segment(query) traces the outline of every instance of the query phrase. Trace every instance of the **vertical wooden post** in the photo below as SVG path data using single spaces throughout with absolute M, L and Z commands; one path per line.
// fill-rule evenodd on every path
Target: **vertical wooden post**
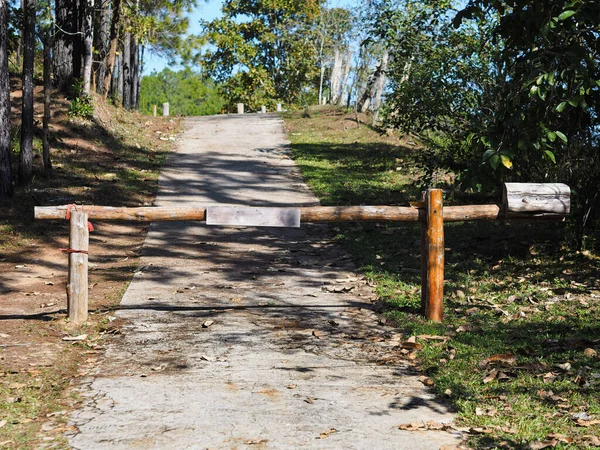
M 428 300 L 429 299 L 428 284 L 428 272 L 429 256 L 427 236 L 427 216 L 426 213 L 420 224 L 421 234 L 421 254 L 420 258 L 421 274 L 421 315 L 426 316 Z M 423 203 L 426 205 L 427 192 L 423 192 Z
M 428 189 L 425 200 L 426 218 L 426 224 L 422 225 L 422 302 L 426 319 L 442 323 L 443 309 L 444 267 L 444 243 L 443 210 L 442 189 Z
M 264 105 L 262 106 L 261 107 L 261 113 L 265 114 L 267 112 L 266 110 L 266 106 Z
M 157 105 L 155 105 L 157 104 L 153 105 L 153 117 L 156 117 L 157 115 Z
M 242 103 L 238 103 L 237 106 L 237 113 L 240 114 L 244 114 L 244 104 Z
M 79 325 L 87 321 L 88 317 L 88 254 L 89 242 L 88 213 L 72 210 L 70 220 L 69 257 L 69 268 L 67 288 L 68 308 L 68 316 L 71 323 Z
M 170 112 L 169 111 L 169 103 L 163 103 L 163 116 L 169 116 Z
M 277 103 L 276 106 L 276 110 L 277 112 L 281 112 L 282 111 L 282 107 L 281 103 Z

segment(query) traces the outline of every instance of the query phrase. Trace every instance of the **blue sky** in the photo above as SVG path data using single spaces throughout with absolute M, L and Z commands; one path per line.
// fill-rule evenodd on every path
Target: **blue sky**
M 200 32 L 200 20 L 213 20 L 221 15 L 222 0 L 199 0 L 197 9 L 190 14 L 190 34 L 196 34 Z M 145 53 L 144 70 L 144 74 L 149 74 L 155 69 L 158 73 L 168 65 L 168 60 L 149 53 Z M 327 3 L 331 6 L 340 7 L 355 4 L 357 0 L 329 0 Z M 174 70 L 179 68 L 170 66 Z
M 222 0 L 207 0 L 209 1 L 200 0 L 197 8 L 190 16 L 190 28 L 189 32 L 192 34 L 196 34 L 200 32 L 200 20 L 212 20 L 215 18 L 220 16 L 221 10 Z M 155 70 L 159 72 L 168 65 L 168 61 L 155 55 L 147 54 L 146 60 L 144 62 L 144 74 L 148 74 Z

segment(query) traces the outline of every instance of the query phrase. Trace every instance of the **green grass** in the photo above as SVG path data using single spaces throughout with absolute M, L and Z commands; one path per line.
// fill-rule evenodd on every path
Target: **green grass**
M 374 283 L 388 315 L 407 336 L 445 336 L 445 341 L 416 338 L 423 347 L 416 355 L 418 364 L 435 383 L 433 389 L 457 410 L 457 426 L 484 428 L 486 432 L 469 434 L 468 444 L 475 448 L 528 448 L 537 441 L 549 441 L 557 448 L 591 448 L 600 426 L 589 421 L 600 419 L 600 360 L 595 352 L 600 353 L 600 258 L 592 251 L 572 252 L 568 245 L 569 226 L 562 223 L 519 222 L 507 223 L 469 223 L 445 224 L 446 246 L 444 324 L 429 323 L 420 316 L 420 232 L 418 224 L 341 224 L 333 226 L 338 240 L 350 251 L 359 267 Z M 327 108 L 311 111 L 311 118 L 303 119 L 297 114 L 287 114 L 285 118 L 295 158 L 307 180 L 324 205 L 405 204 L 419 198 L 418 175 L 413 163 L 418 149 L 396 138 L 379 134 L 365 125 L 359 126 L 341 111 Z

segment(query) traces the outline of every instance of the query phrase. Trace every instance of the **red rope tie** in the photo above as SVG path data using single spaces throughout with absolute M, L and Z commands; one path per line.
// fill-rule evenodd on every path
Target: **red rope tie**
M 77 206 L 74 204 L 70 204 L 68 205 L 67 206 L 65 217 L 65 218 L 68 222 L 70 220 L 71 212 L 71 208 Z
M 59 248 L 58 250 L 62 252 L 71 253 L 76 253 L 89 254 L 89 252 L 85 250 L 79 250 L 63 248 Z
M 70 220 L 71 214 L 71 210 L 74 206 L 76 208 L 77 205 L 75 204 L 68 204 L 67 207 L 65 215 L 65 219 L 68 221 Z M 89 221 L 88 220 L 87 225 L 89 232 L 93 232 L 94 231 L 94 227 L 92 223 Z M 84 207 L 82 205 L 82 213 Z

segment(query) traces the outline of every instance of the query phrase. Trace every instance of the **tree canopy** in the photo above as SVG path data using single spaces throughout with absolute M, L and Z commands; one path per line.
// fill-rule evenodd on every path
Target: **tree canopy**
M 222 9 L 223 16 L 210 22 L 203 22 L 206 37 L 211 45 L 204 56 L 203 62 L 208 74 L 217 81 L 230 109 L 238 102 L 242 102 L 251 110 L 257 110 L 262 105 L 274 106 L 276 102 L 294 103 L 300 99 L 307 85 L 314 82 L 318 74 L 315 49 L 310 43 L 311 36 L 310 29 L 320 10 L 320 0 L 308 0 L 300 2 L 292 2 L 285 0 L 225 0 Z

